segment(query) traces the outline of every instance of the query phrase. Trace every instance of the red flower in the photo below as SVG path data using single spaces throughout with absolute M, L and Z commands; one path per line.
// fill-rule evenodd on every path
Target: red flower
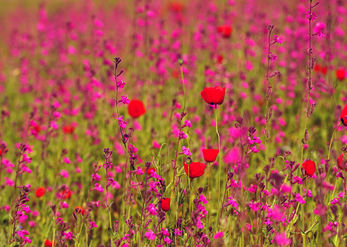
M 314 71 L 320 73 L 324 74 L 324 76 L 327 72 L 327 67 L 321 66 L 318 64 L 317 63 L 314 67 Z
M 315 164 L 314 162 L 310 160 L 306 160 L 302 165 L 302 167 L 303 167 L 305 171 L 308 176 L 313 176 L 313 175 L 315 171 Z
M 218 26 L 217 29 L 218 33 L 219 33 L 225 38 L 229 38 L 231 35 L 232 31 L 232 27 L 229 25 L 220 25 L 222 26 Z
M 36 125 L 32 127 L 36 134 L 40 133 L 41 129 L 41 126 L 37 124 Z
M 203 149 L 202 152 L 203 152 L 204 160 L 207 162 L 213 162 L 215 161 L 217 156 L 219 152 L 219 150 L 217 149 Z
M 156 171 L 156 169 L 152 167 L 149 167 L 148 170 L 146 167 L 142 168 L 144 174 L 145 172 L 146 174 L 146 168 L 147 170 L 147 175 L 150 175 L 151 173 Z
M 52 247 L 53 246 L 53 242 L 47 239 L 46 239 L 44 244 L 45 246 L 46 247 Z
M 134 99 L 133 101 L 132 99 L 128 105 L 128 112 L 131 117 L 136 118 L 140 117 L 140 116 L 145 114 L 146 110 L 145 111 L 145 107 L 142 101 Z
M 191 162 L 193 163 L 189 164 L 184 163 L 184 168 L 185 172 L 190 178 L 194 178 L 199 177 L 203 175 L 206 167 L 206 164 L 198 162 Z M 189 171 L 189 176 L 188 173 L 188 169 Z
M 314 71 L 316 72 L 320 72 L 321 68 L 320 65 L 316 64 L 314 67 Z
M 201 92 L 201 97 L 209 104 L 219 104 L 219 105 L 223 103 L 225 95 L 225 90 L 227 89 L 220 87 L 207 87 L 202 91 Z
M 66 134 L 73 134 L 75 130 L 75 126 L 71 125 L 65 125 L 63 128 L 63 132 Z
M 327 74 L 327 67 L 321 67 L 321 68 L 320 72 L 325 75 Z
M 221 64 L 222 63 L 224 59 L 223 55 L 218 55 L 216 58 L 218 64 Z
M 170 205 L 171 199 L 169 198 L 162 198 L 161 203 L 161 209 L 165 211 L 168 211 L 170 209 Z
M 347 104 L 346 104 L 343 109 L 340 116 L 341 121 L 343 125 L 347 126 Z
M 74 210 L 75 214 L 79 214 L 84 215 L 85 214 L 85 210 L 81 207 L 78 206 L 77 208 L 76 206 Z
M 0 157 L 8 152 L 8 150 L 6 144 L 0 144 Z
M 175 79 L 179 78 L 179 70 L 175 69 L 177 70 L 173 70 L 171 74 L 172 74 L 172 77 L 177 78 Z
M 39 198 L 43 196 L 44 196 L 45 192 L 45 188 L 43 187 L 39 187 L 36 191 L 35 193 L 37 198 Z
M 182 3 L 178 2 L 172 2 L 170 5 L 170 9 L 174 12 L 182 12 L 184 9 L 184 5 Z
M 338 157 L 337 161 L 338 167 L 342 170 L 346 171 L 347 173 L 347 159 L 344 159 L 344 153 L 343 153 Z
M 63 199 L 69 199 L 71 197 L 72 193 L 72 191 L 68 189 L 64 189 L 64 190 L 58 193 L 58 196 Z
M 346 77 L 346 73 L 345 69 L 341 68 L 340 68 L 336 70 L 336 76 L 338 80 L 343 81 Z

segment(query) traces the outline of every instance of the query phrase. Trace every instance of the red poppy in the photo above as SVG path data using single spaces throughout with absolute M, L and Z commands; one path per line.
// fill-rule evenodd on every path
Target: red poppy
M 151 173 L 156 171 L 156 169 L 152 167 L 149 167 L 148 170 L 146 167 L 142 168 L 144 174 L 145 172 L 146 174 L 146 168 L 147 170 L 147 174 L 150 175 Z
M 223 55 L 218 55 L 216 58 L 218 64 L 221 64 L 222 63 L 224 59 Z
M 304 169 L 307 175 L 312 177 L 315 171 L 315 162 L 314 162 L 311 160 L 306 160 L 302 165 L 302 166 Z
M 66 134 L 73 134 L 75 130 L 75 126 L 71 125 L 65 125 L 63 128 L 63 132 Z
M 326 73 L 327 75 L 327 67 L 321 67 L 321 71 L 320 72 L 325 75 Z
M 170 5 L 170 9 L 174 12 L 182 12 L 184 9 L 184 5 L 182 3 L 178 2 L 172 2 Z
M 319 66 L 321 65 L 316 64 L 314 67 L 314 71 L 316 72 L 320 72 L 321 67 Z
M 0 156 L 2 156 L 2 155 L 7 153 L 8 151 L 8 150 L 5 144 L 0 144 Z
M 78 214 L 84 215 L 85 214 L 85 210 L 81 207 L 77 206 L 79 207 L 75 207 L 74 211 L 77 215 Z
M 172 77 L 177 78 L 175 79 L 179 78 L 179 70 L 172 70 L 172 71 L 171 75 L 172 73 Z
M 201 97 L 209 104 L 219 104 L 219 105 L 223 103 L 225 95 L 225 90 L 227 89 L 220 87 L 207 87 L 202 91 L 201 92 Z
M 320 73 L 324 74 L 324 76 L 327 72 L 327 67 L 319 65 L 320 64 L 316 64 L 314 67 L 314 71 Z
M 346 73 L 345 69 L 341 68 L 340 68 L 336 70 L 336 76 L 338 80 L 343 81 L 346 77 Z
M 347 104 L 346 104 L 343 109 L 340 116 L 341 121 L 343 125 L 347 126 Z
M 338 157 L 337 161 L 338 167 L 342 170 L 346 171 L 347 173 L 347 159 L 344 159 L 344 153 L 343 153 Z
M 71 190 L 67 189 L 64 190 L 60 193 L 62 194 L 60 194 L 63 199 L 69 199 L 70 198 L 72 194 Z
M 232 27 L 229 25 L 220 25 L 222 26 L 218 26 L 217 29 L 218 33 L 219 33 L 225 38 L 229 38 L 231 35 L 232 31 Z
M 133 101 L 132 99 L 128 105 L 128 112 L 131 117 L 136 118 L 137 118 L 145 114 L 146 110 L 145 111 L 145 107 L 142 101 L 135 99 Z
M 45 192 L 45 188 L 43 187 L 39 187 L 36 191 L 35 193 L 37 198 L 39 198 L 43 196 L 44 196 Z
M 45 246 L 46 247 L 52 247 L 53 246 L 53 242 L 47 239 L 46 239 L 44 244 Z
M 204 160 L 207 162 L 213 162 L 215 161 L 217 156 L 219 152 L 219 150 L 217 149 L 203 149 L 202 152 L 203 152 Z
M 37 124 L 32 127 L 35 132 L 36 133 L 40 133 L 41 129 L 41 126 Z
M 170 209 L 170 205 L 171 199 L 169 198 L 162 198 L 161 203 L 161 209 L 165 211 L 168 211 Z
M 189 171 L 189 176 L 190 178 L 194 178 L 199 177 L 203 175 L 206 167 L 206 164 L 198 162 L 191 162 L 193 163 L 189 164 L 184 163 L 184 169 L 186 174 L 188 175 L 188 169 Z

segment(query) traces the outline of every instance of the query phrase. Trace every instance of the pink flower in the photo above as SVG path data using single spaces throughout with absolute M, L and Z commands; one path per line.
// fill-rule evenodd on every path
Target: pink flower
M 223 232 L 218 232 L 212 237 L 215 239 L 223 238 L 224 234 Z
M 74 238 L 74 236 L 72 232 L 71 231 L 69 232 L 64 232 L 63 234 L 65 238 L 66 239 L 70 240 Z
M 185 120 L 184 124 L 184 128 L 185 127 L 191 128 L 192 126 L 191 122 L 189 120 Z
M 327 211 L 327 207 L 324 205 L 318 204 L 314 210 L 313 209 L 314 214 L 321 216 L 325 215 L 326 211 Z
M 150 203 L 147 208 L 148 212 L 152 215 L 157 215 L 157 210 L 154 204 L 152 203 Z
M 11 186 L 15 186 L 14 185 L 13 179 L 12 181 L 10 178 L 5 177 L 5 182 L 7 185 L 13 187 Z
M 182 235 L 182 231 L 179 229 L 175 228 L 174 230 L 174 234 L 177 236 L 181 236 Z
M 50 122 L 50 126 L 53 130 L 57 130 L 59 127 L 57 123 L 55 122 L 57 121 L 52 121 Z
M 97 183 L 95 183 L 94 191 L 95 190 L 96 190 L 100 192 L 103 192 L 104 190 L 101 185 L 100 185 Z
M 207 198 L 202 194 L 200 194 L 199 198 L 199 202 L 204 203 L 202 204 L 206 204 L 209 202 L 205 199 Z
M 125 129 L 127 125 L 127 122 L 124 120 L 122 114 L 119 118 L 118 116 L 118 122 L 121 129 Z
M 170 238 L 166 237 L 165 236 L 164 241 L 165 243 L 170 244 L 172 241 Z
M 237 163 L 241 162 L 242 156 L 241 157 L 241 152 L 238 146 L 236 146 L 234 147 L 228 151 L 227 155 L 224 157 L 224 161 L 227 163 L 233 164 L 237 164 Z
M 160 149 L 161 146 L 160 145 L 155 139 L 152 144 L 153 146 L 153 148 Z
M 303 198 L 298 192 L 295 196 L 295 200 L 301 204 L 305 204 L 306 202 Z
M 155 236 L 154 232 L 150 229 L 149 228 L 145 234 L 145 237 L 149 240 L 154 240 L 156 236 Z
M 97 228 L 97 226 L 95 222 L 93 221 L 89 221 L 89 228 Z
M 68 157 L 64 157 L 63 159 L 66 164 L 70 164 L 71 162 L 69 158 Z
M 69 175 L 68 171 L 67 171 L 63 169 L 62 171 L 61 169 L 60 175 L 65 178 L 68 178 L 69 176 Z
M 290 245 L 291 241 L 291 240 L 287 238 L 285 232 L 281 233 L 276 234 L 274 241 L 277 245 L 281 246 L 285 246 Z
M 34 221 L 29 221 L 28 224 L 30 227 L 34 227 L 36 224 L 36 222 Z
M 129 104 L 130 101 L 127 96 L 121 96 L 121 100 L 120 98 L 119 102 L 125 104 Z
M 191 152 L 190 151 L 188 147 L 187 149 L 184 145 L 182 148 L 183 155 L 184 154 L 187 156 L 191 156 Z

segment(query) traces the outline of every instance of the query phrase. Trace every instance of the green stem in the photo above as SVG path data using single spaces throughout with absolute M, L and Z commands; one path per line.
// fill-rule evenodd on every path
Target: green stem
M 218 158 L 218 194 L 218 201 L 221 201 L 221 177 L 222 169 L 221 158 L 222 154 L 221 149 L 221 145 L 220 136 L 218 128 L 218 108 L 216 108 L 215 113 L 216 128 L 215 129 L 218 141 L 218 147 L 219 151 Z M 217 225 L 220 217 L 220 212 L 218 212 L 218 215 L 216 221 L 216 223 Z
M 181 61 L 179 61 L 180 66 L 181 78 L 182 82 L 183 94 L 184 99 L 183 112 L 185 112 L 186 103 L 185 90 L 184 81 L 183 66 L 183 62 Z
M 302 234 L 303 242 L 303 247 L 306 247 L 306 234 Z
M 334 129 L 330 140 L 328 154 L 328 160 L 330 160 L 330 157 L 332 145 L 334 137 L 334 135 L 336 131 L 337 128 L 341 125 L 341 122 L 337 127 L 336 129 L 335 127 Z

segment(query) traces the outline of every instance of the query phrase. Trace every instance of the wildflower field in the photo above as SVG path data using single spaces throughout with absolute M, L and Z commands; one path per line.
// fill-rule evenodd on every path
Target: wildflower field
M 0 0 L 0 246 L 90 247 L 139 246 L 241 246 L 347 246 L 347 2 L 343 0 L 293 0 L 289 1 L 267 0 L 63 0 Z

